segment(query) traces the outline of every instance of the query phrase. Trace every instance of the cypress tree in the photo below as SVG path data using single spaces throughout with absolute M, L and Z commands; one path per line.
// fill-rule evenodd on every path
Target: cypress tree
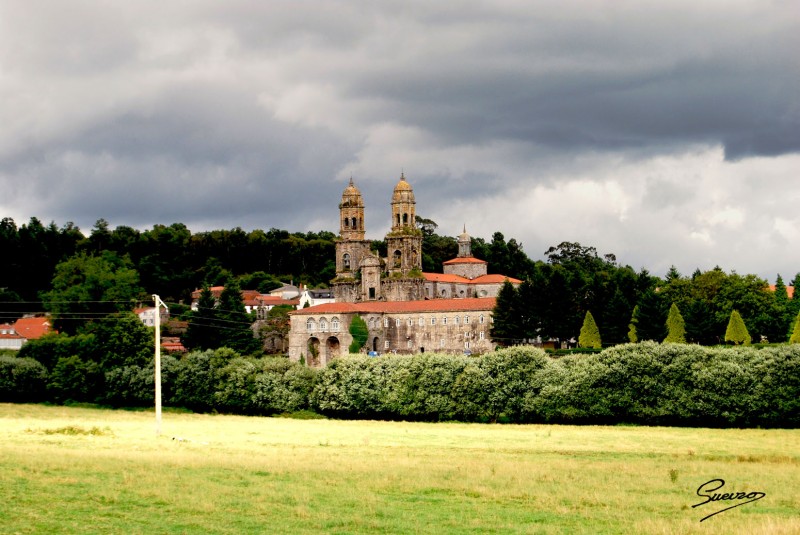
M 789 344 L 800 344 L 800 313 L 798 313 L 794 323 L 794 327 L 789 340 Z
M 257 352 L 260 348 L 260 344 L 251 328 L 252 320 L 246 311 L 239 284 L 232 278 L 225 287 L 221 294 L 217 313 L 219 318 L 219 325 L 221 333 L 221 345 L 232 349 L 242 354 L 249 354 Z
M 499 291 L 493 313 L 493 323 L 491 329 L 491 337 L 495 343 L 504 346 L 513 345 L 514 341 L 522 338 L 521 333 L 522 328 L 520 322 L 520 309 L 519 296 L 515 287 L 507 280 L 506 280 Z
M 751 342 L 751 337 L 743 320 L 737 310 L 733 310 L 725 333 L 725 342 L 729 341 L 735 343 L 736 345 L 741 344 L 749 345 Z
M 676 304 L 672 303 L 669 312 L 666 324 L 668 333 L 663 343 L 685 343 L 685 322 Z
M 629 342 L 634 343 L 638 343 L 638 340 L 636 324 L 638 323 L 637 315 L 638 313 L 638 305 L 634 307 L 631 317 L 629 325 L 628 338 Z
M 184 341 L 187 348 L 194 349 L 215 349 L 220 346 L 219 339 L 220 334 L 217 324 L 217 318 L 216 303 L 212 293 L 208 285 L 204 285 L 199 298 L 197 310 L 193 311 L 190 316 L 186 335 Z
M 368 336 L 368 327 L 365 321 L 359 316 L 355 315 L 352 320 L 349 328 L 349 332 L 352 336 L 353 340 L 348 349 L 349 353 L 353 354 L 357 354 L 366 343 Z
M 579 347 L 600 349 L 602 346 L 600 333 L 597 325 L 590 311 L 587 311 L 580 331 L 579 340 Z

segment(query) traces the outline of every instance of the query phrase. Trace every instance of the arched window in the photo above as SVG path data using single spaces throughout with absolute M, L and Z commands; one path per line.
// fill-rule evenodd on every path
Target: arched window
M 324 331 L 327 330 L 327 321 L 325 318 L 321 318 L 319 322 L 319 325 L 320 331 Z
M 308 333 L 309 332 L 313 332 L 316 330 L 316 326 L 315 322 L 313 318 L 309 318 L 306 325 Z
M 454 322 L 457 326 L 459 323 L 459 316 L 455 316 L 454 318 Z
M 357 218 L 353 217 L 355 218 L 352 218 L 352 227 L 353 229 L 357 229 L 358 227 L 357 222 Z
M 349 228 L 349 219 L 345 217 L 344 219 L 343 217 L 343 225 L 345 229 Z
M 401 265 L 402 254 L 400 250 L 396 250 L 393 254 L 394 267 L 399 268 Z
M 479 323 L 482 324 L 484 323 L 484 316 L 482 313 L 479 317 Z
M 340 323 L 338 317 L 334 317 L 331 322 L 331 329 L 334 331 L 338 331 L 340 327 Z
M 424 319 L 423 317 L 419 317 L 418 322 L 419 326 L 424 326 Z
M 403 224 L 406 225 L 408 224 L 408 215 L 409 214 L 405 213 L 403 215 Z
M 351 262 L 349 253 L 345 253 L 342 258 L 343 262 L 343 266 L 345 270 L 350 270 Z
M 470 322 L 470 317 L 468 316 L 464 316 L 464 324 L 469 324 Z

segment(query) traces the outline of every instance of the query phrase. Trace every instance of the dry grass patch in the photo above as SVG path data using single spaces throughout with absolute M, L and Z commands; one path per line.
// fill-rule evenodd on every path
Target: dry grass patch
M 472 533 L 479 531 L 510 533 L 800 533 L 796 512 L 800 509 L 800 432 L 792 430 L 725 430 L 628 427 L 518 426 L 315 420 L 165 413 L 162 435 L 157 437 L 151 413 L 0 404 L 0 523 L 13 533 L 84 533 L 90 518 L 95 531 L 110 533 L 250 533 L 273 532 L 310 533 Z M 761 490 L 767 498 L 699 522 L 706 513 L 690 507 L 701 500 L 695 493 L 699 485 L 713 478 L 724 478 L 730 490 Z M 79 432 L 45 432 L 75 428 Z

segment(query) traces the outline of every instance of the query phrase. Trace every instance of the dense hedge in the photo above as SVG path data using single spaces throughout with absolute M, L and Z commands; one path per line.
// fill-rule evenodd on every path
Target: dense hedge
M 800 423 L 800 345 L 722 348 L 648 342 L 615 346 L 599 353 L 555 358 L 536 348 L 516 346 L 480 356 L 471 356 L 427 353 L 411 356 L 392 355 L 376 358 L 352 355 L 336 359 L 326 369 L 313 370 L 283 358 L 245 358 L 228 349 L 190 353 L 178 359 L 168 355 L 162 358 L 163 403 L 187 408 L 197 411 L 218 411 L 245 414 L 270 414 L 310 409 L 334 417 L 440 421 L 444 420 L 613 424 L 630 423 L 653 425 L 798 427 Z M 153 366 L 125 365 L 103 371 L 92 361 L 84 362 L 76 357 L 49 358 L 51 369 L 31 358 L 1 356 L 0 361 L 0 401 L 90 401 L 117 406 L 150 406 L 153 399 Z

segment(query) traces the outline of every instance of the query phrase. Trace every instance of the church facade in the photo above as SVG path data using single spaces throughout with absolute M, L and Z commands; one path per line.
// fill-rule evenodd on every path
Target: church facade
M 310 366 L 322 367 L 341 354 L 346 354 L 352 341 L 348 328 L 356 314 L 367 323 L 369 334 L 364 350 L 374 353 L 413 353 L 426 351 L 480 353 L 491 350 L 493 346 L 489 335 L 496 295 L 506 279 L 517 286 L 521 281 L 501 275 L 488 274 L 488 263 L 471 255 L 471 238 L 465 231 L 458 236 L 458 257 L 443 263 L 443 273 L 423 273 L 422 268 L 422 231 L 416 226 L 415 200 L 412 188 L 402 174 L 391 197 L 391 229 L 386 236 L 387 256 L 382 258 L 370 248 L 371 241 L 366 239 L 365 208 L 361 193 L 351 180 L 343 192 L 339 210 L 340 231 L 336 246 L 336 277 L 331 282 L 335 302 L 298 310 L 290 314 L 289 358 L 296 361 L 302 359 Z

